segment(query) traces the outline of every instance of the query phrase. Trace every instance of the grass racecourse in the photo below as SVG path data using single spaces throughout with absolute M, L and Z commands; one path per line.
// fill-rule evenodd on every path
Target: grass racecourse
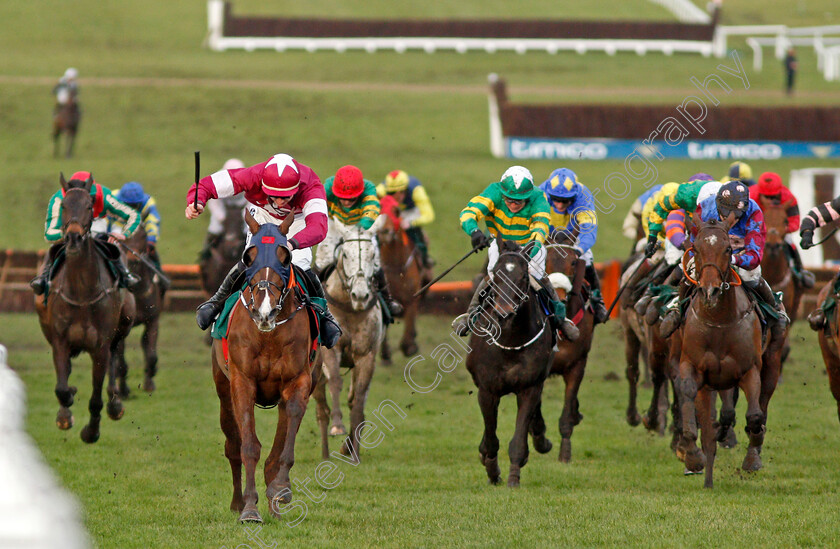
M 738 406 L 739 447 L 718 452 L 714 491 L 702 490 L 702 477 L 685 477 L 666 440 L 625 424 L 626 383 L 605 380 L 607 373 L 624 374 L 621 337 L 614 323 L 599 327 L 579 398 L 585 419 L 574 432 L 572 464 L 532 452 L 519 490 L 488 486 L 476 452 L 483 427 L 471 380 L 461 365 L 428 394 L 414 394 L 403 379 L 404 358 L 377 370 L 367 410 L 388 399 L 405 411 L 377 448 L 364 452 L 359 467 L 338 462 L 337 487 L 325 491 L 310 481 L 311 496 L 298 489 L 287 522 L 269 518 L 262 488 L 260 508 L 266 522 L 259 530 L 242 528 L 228 510 L 231 488 L 207 350 L 190 314 L 164 315 L 157 391 L 151 397 L 136 390 L 121 421 L 104 420 L 100 442 L 89 447 L 78 438 L 90 392 L 90 359 L 78 358 L 71 381 L 79 387 L 73 431 L 58 431 L 53 423 L 57 407 L 50 351 L 33 315 L 1 314 L 0 341 L 9 347 L 10 363 L 28 386 L 28 430 L 63 484 L 78 497 L 94 544 L 102 548 L 338 546 L 838 546 L 840 427 L 814 334 L 800 323 L 794 329 L 794 348 L 770 408 L 762 472 L 742 474 L 744 405 Z M 491 71 L 506 77 L 513 101 L 677 104 L 697 91 L 688 82 L 733 61 L 690 56 L 458 54 L 211 52 L 200 47 L 206 30 L 206 5 L 201 1 L 166 2 L 8 0 L 0 4 L 0 145 L 0 248 L 42 249 L 44 209 L 62 171 L 91 170 L 99 183 L 112 187 L 137 179 L 156 197 L 163 219 L 161 253 L 165 263 L 192 263 L 201 244 L 207 220 L 188 223 L 183 218 L 184 195 L 193 178 L 192 151 L 201 149 L 203 174 L 215 171 L 232 155 L 254 164 L 277 152 L 288 152 L 326 178 L 343 164 L 354 163 L 374 182 L 396 167 L 406 169 L 427 184 L 438 218 L 428 230 L 439 266 L 449 265 L 469 248 L 456 222 L 459 209 L 512 162 L 489 156 L 486 79 Z M 641 0 L 428 3 L 236 0 L 235 13 L 396 17 L 473 16 L 544 17 L 672 19 L 661 7 Z M 749 48 L 732 41 L 750 81 L 721 99 L 724 104 L 837 104 L 840 88 L 821 79 L 812 50 L 801 48 L 796 97 L 785 98 L 780 64 L 766 58 L 763 72 L 753 73 Z M 49 139 L 52 86 L 68 65 L 80 69 L 84 116 L 74 159 L 52 159 Z M 784 23 L 793 26 L 837 23 L 840 10 L 832 0 L 724 2 L 726 24 Z M 601 212 L 596 259 L 622 258 L 630 245 L 619 232 L 627 206 L 642 189 L 641 181 L 609 212 Z M 424 317 L 419 324 L 421 352 L 427 359 L 412 370 L 419 383 L 430 383 L 435 373 L 431 350 L 449 340 L 448 318 Z M 314 408 L 309 411 L 299 434 L 293 480 L 306 483 L 320 463 Z M 655 165 L 659 182 L 680 180 L 699 170 L 722 176 L 729 161 L 665 161 Z M 592 188 L 623 167 L 621 161 L 566 162 Z M 544 413 L 556 444 L 563 383 L 552 379 L 544 390 Z M 780 160 L 752 163 L 755 172 L 840 166 L 838 161 Z M 513 430 L 514 399 L 504 399 L 499 422 L 503 472 L 508 464 L 505 448 Z M 258 411 L 257 420 L 265 458 L 273 436 L 275 412 Z M 141 379 L 139 334 L 133 333 L 129 353 L 134 386 Z M 525 164 L 540 181 L 559 164 L 540 160 Z M 452 272 L 451 280 L 469 278 L 481 265 L 478 257 Z

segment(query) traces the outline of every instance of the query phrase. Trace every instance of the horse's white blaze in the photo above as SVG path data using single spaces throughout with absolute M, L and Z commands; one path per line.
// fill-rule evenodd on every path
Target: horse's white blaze
M 717 241 L 717 237 L 714 235 L 710 235 L 705 238 L 705 239 L 708 244 L 713 246 Z
M 271 303 L 271 297 L 268 288 L 264 288 L 263 290 L 265 294 L 259 308 L 259 312 L 262 318 L 267 318 L 270 313 L 272 308 Z M 266 280 L 269 273 L 269 268 L 266 268 Z
M 512 272 L 516 267 L 517 266 L 513 263 L 509 262 L 505 264 L 505 268 L 507 271 L 508 272 Z

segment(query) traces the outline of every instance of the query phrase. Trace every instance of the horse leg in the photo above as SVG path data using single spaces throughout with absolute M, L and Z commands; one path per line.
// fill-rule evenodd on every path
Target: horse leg
M 392 351 L 389 343 L 387 333 L 388 329 L 386 326 L 385 331 L 385 335 L 384 335 L 380 350 L 380 355 L 382 359 L 383 364 L 390 366 L 392 363 Z
M 518 408 L 514 435 L 510 441 L 508 451 L 510 459 L 510 468 L 508 482 L 508 487 L 519 487 L 521 468 L 525 466 L 528 460 L 528 430 L 534 416 L 535 408 L 540 405 L 543 382 L 519 392 L 516 396 Z
M 583 377 L 585 365 L 585 359 L 580 359 L 563 375 L 565 384 L 565 392 L 564 407 L 559 420 L 559 430 L 562 437 L 560 451 L 558 456 L 559 462 L 568 463 L 571 461 L 571 437 L 573 432 L 574 426 L 581 422 L 583 417 L 579 412 L 579 403 L 577 397 L 578 391 Z
M 734 429 L 736 414 L 735 407 L 737 399 L 737 388 L 733 388 L 719 393 L 721 400 L 721 407 L 717 440 L 723 448 L 728 449 L 734 448 L 737 444 L 737 438 Z
M 220 404 L 220 425 L 225 437 L 225 455 L 229 462 L 231 470 L 233 486 L 233 494 L 229 510 L 239 513 L 243 512 L 244 504 L 242 492 L 241 476 L 242 470 L 241 443 L 238 428 L 233 414 L 231 396 L 231 389 L 229 380 L 222 372 L 217 362 L 216 353 L 212 352 L 213 375 Z
M 650 431 L 654 431 L 661 436 L 664 436 L 665 426 L 666 422 L 664 410 L 667 410 L 667 390 L 666 386 L 667 378 L 664 371 L 664 357 L 651 353 L 649 361 L 651 365 L 651 374 L 653 385 L 653 390 L 650 407 L 645 415 L 642 419 L 644 426 Z
M 58 336 L 54 336 L 52 341 L 54 367 L 56 372 L 57 382 L 55 388 L 55 394 L 60 404 L 60 408 L 56 418 L 56 423 L 59 429 L 64 430 L 70 429 L 74 423 L 73 415 L 70 409 L 73 403 L 77 388 L 68 385 L 69 377 L 71 370 L 70 351 L 65 341 L 61 340 Z
M 545 435 L 547 428 L 541 410 L 541 398 L 535 407 L 532 419 L 530 424 L 529 431 L 532 436 L 534 448 L 538 453 L 544 454 L 550 452 L 553 446 L 550 440 Z
M 762 466 L 760 454 L 765 432 L 765 416 L 760 405 L 760 397 L 762 390 L 762 382 L 757 365 L 747 372 L 740 382 L 740 387 L 744 392 L 747 399 L 746 432 L 749 438 L 749 446 L 741 468 L 746 471 L 758 471 Z
M 59 156 L 59 152 L 60 146 L 59 139 L 61 131 L 59 125 L 56 123 L 54 123 L 52 138 L 54 143 L 53 157 L 56 158 Z
M 705 388 L 698 391 L 695 403 L 698 413 L 701 425 L 701 440 L 703 453 L 705 457 L 705 475 L 704 488 L 713 488 L 713 470 L 716 451 L 716 431 L 714 427 L 714 406 L 715 392 Z
M 626 376 L 629 387 L 629 401 L 626 413 L 626 419 L 629 425 L 633 426 L 637 426 L 642 420 L 637 408 L 637 391 L 639 375 L 639 354 L 642 348 L 641 341 L 633 330 L 629 326 L 625 326 L 625 344 Z
M 358 441 L 362 434 L 361 427 L 364 421 L 364 407 L 368 394 L 375 367 L 375 351 L 363 357 L 356 358 L 353 370 L 349 395 L 350 421 L 350 431 L 341 450 L 344 455 L 353 455 L 357 460 L 360 459 Z
M 419 349 L 416 340 L 416 319 L 418 311 L 418 305 L 419 303 L 417 299 L 413 299 L 406 305 L 403 319 L 404 323 L 404 330 L 400 346 L 404 356 L 409 357 L 418 353 Z
M 88 424 L 83 428 L 80 434 L 83 441 L 87 443 L 94 443 L 99 439 L 100 433 L 99 429 L 101 417 L 101 411 L 103 407 L 102 390 L 106 372 L 113 371 L 111 367 L 111 345 L 103 345 L 91 354 L 93 363 L 92 368 L 93 388 L 89 404 L 90 419 Z
M 682 429 L 681 410 L 679 396 L 676 386 L 675 381 L 671 379 L 671 389 L 673 396 L 673 401 L 671 404 L 672 428 L 672 439 L 670 445 L 671 450 L 675 452 L 678 456 L 683 455 L 684 457 L 684 450 L 681 445 L 682 437 Z
M 66 158 L 71 158 L 72 154 L 75 137 L 75 130 L 68 130 L 66 139 L 67 145 Z
M 829 347 L 824 335 L 820 333 L 820 345 L 824 360 L 828 377 L 830 390 L 832 395 L 837 403 L 838 419 L 840 419 L 840 357 L 833 353 Z
M 327 383 L 332 401 L 330 436 L 341 436 L 347 434 L 345 426 L 343 425 L 340 401 L 343 384 L 343 380 L 340 373 L 340 355 L 338 351 L 324 349 L 324 360 L 323 374 L 327 379 Z
M 315 400 L 317 404 L 316 413 L 321 437 L 322 459 L 325 461 L 329 459 L 329 445 L 328 440 L 329 418 L 330 411 L 326 396 L 326 377 L 321 375 L 312 396 Z
M 496 434 L 499 399 L 500 398 L 479 387 L 478 395 L 478 399 L 484 421 L 484 433 L 479 447 L 480 459 L 486 470 L 490 483 L 494 485 L 500 483 L 500 469 L 498 463 L 498 457 L 499 441 Z
M 114 363 L 113 367 L 115 370 L 119 388 L 118 389 L 120 395 L 124 398 L 128 398 L 130 395 L 130 389 L 127 382 L 128 365 L 125 356 L 125 344 L 124 340 L 120 340 L 115 346 L 112 356 L 112 360 Z
M 147 322 L 141 340 L 145 361 L 145 368 L 144 391 L 151 394 L 156 388 L 153 377 L 157 374 L 157 364 L 158 360 L 157 351 L 157 340 L 159 332 L 159 317 L 154 317 Z
M 774 393 L 782 373 L 781 348 L 783 341 L 771 341 L 761 358 L 762 363 L 760 368 L 761 390 L 759 398 L 759 404 L 764 417 L 765 423 L 767 418 L 769 402 Z
M 111 344 L 110 358 L 108 362 L 108 381 L 107 392 L 108 396 L 107 413 L 112 420 L 118 420 L 122 418 L 124 414 L 124 408 L 120 397 L 121 393 L 117 385 L 117 373 L 118 361 L 124 351 L 124 341 L 118 333 L 116 338 Z
M 255 482 L 255 469 L 260 456 L 261 446 L 255 431 L 254 408 L 256 397 L 256 381 L 244 377 L 233 367 L 231 367 L 231 397 L 233 412 L 240 438 L 240 458 L 245 467 L 246 483 L 244 493 L 244 505 L 239 517 L 239 522 L 263 522 L 257 507 L 258 497 Z
M 286 504 L 291 501 L 291 487 L 289 473 L 294 464 L 294 451 L 296 436 L 300 427 L 307 405 L 309 398 L 312 379 L 307 372 L 301 375 L 283 391 L 283 399 L 286 403 L 280 414 L 274 445 L 271 454 L 277 453 L 278 457 L 275 461 L 279 466 L 267 489 L 266 495 L 269 502 L 272 514 L 279 519 L 282 515 L 279 511 L 279 505 Z M 270 478 L 268 468 L 266 474 L 266 480 Z
M 705 460 L 702 451 L 695 445 L 698 434 L 695 403 L 700 383 L 695 378 L 695 369 L 690 362 L 682 361 L 679 366 L 679 372 L 676 384 L 681 406 L 680 414 L 682 422 L 682 436 L 677 448 L 677 456 L 685 461 L 686 474 L 698 473 L 703 470 Z

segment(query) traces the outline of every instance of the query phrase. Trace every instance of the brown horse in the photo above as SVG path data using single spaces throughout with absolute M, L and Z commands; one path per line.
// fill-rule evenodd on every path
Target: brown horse
M 118 286 L 90 233 L 93 214 L 93 206 L 90 191 L 92 177 L 83 182 L 72 180 L 69 185 L 62 175 L 60 181 L 66 192 L 61 204 L 62 232 L 65 259 L 50 284 L 49 294 L 36 297 L 36 306 L 42 331 L 52 347 L 53 359 L 57 377 L 55 392 L 60 404 L 56 422 L 59 428 L 65 430 L 73 426 L 73 417 L 70 407 L 73 403 L 76 387 L 68 385 L 72 359 L 85 350 L 92 358 L 93 391 L 89 403 L 90 421 L 80 433 L 83 441 L 93 443 L 99 439 L 102 402 L 102 388 L 106 372 L 109 376 L 107 414 L 114 420 L 120 419 L 124 411 L 118 392 L 112 355 L 118 345 L 129 333 L 135 312 L 135 303 L 132 295 Z
M 840 307 L 835 306 L 831 314 L 827 315 L 826 326 L 818 332 L 819 343 L 829 380 L 830 390 L 837 403 L 838 417 L 840 419 L 840 330 Z M 840 295 L 834 291 L 836 277 L 825 285 L 820 291 L 817 302 L 822 303 L 829 297 L 840 302 Z
M 243 289 L 240 300 L 230 313 L 226 345 L 220 340 L 214 340 L 212 347 L 212 370 L 220 405 L 220 423 L 226 438 L 225 454 L 230 463 L 234 489 L 230 509 L 239 513 L 239 522 L 262 522 L 257 506 L 255 470 L 262 447 L 255 433 L 254 405 L 266 407 L 278 405 L 278 421 L 273 447 L 265 463 L 264 473 L 271 514 L 281 517 L 280 506 L 291 501 L 289 472 L 294 463 L 295 439 L 311 393 L 317 381 L 317 373 L 313 374 L 310 357 L 313 350 L 313 341 L 308 316 L 294 283 L 295 277 L 285 236 L 293 216 L 289 216 L 280 228 L 270 223 L 260 226 L 248 213 L 245 220 L 253 234 L 252 245 L 242 257 L 247 267 L 247 286 Z M 246 482 L 243 494 L 241 479 L 243 463 L 245 467 Z
M 60 136 L 62 133 L 66 135 L 66 151 L 65 155 L 68 159 L 72 156 L 72 152 L 81 117 L 81 111 L 74 97 L 71 96 L 66 103 L 57 105 L 53 115 L 53 127 L 54 157 L 59 157 L 60 141 Z
M 211 296 L 218 289 L 228 272 L 240 259 L 244 249 L 246 238 L 243 228 L 242 205 L 232 201 L 224 201 L 226 215 L 222 224 L 223 228 L 222 234 L 212 242 L 209 251 L 209 256 L 203 257 L 199 260 L 200 277 L 202 289 Z
M 772 205 L 762 198 L 762 208 L 767 231 L 764 254 L 761 263 L 762 274 L 773 290 L 783 292 L 783 302 L 791 320 L 791 324 L 796 320 L 800 303 L 804 290 L 802 286 L 798 284 L 793 275 L 785 248 L 788 244 L 784 240 L 787 224 L 786 204 L 778 205 Z M 782 356 L 782 361 L 786 359 L 790 349 L 788 334 L 786 333 Z
M 501 397 L 510 393 L 516 393 L 518 408 L 514 435 L 509 445 L 510 468 L 508 480 L 508 487 L 519 487 L 521 470 L 528 460 L 528 431 L 539 431 L 531 425 L 540 404 L 543 385 L 551 365 L 555 338 L 546 315 L 542 310 L 530 281 L 527 258 L 518 244 L 508 240 L 497 239 L 499 258 L 492 271 L 488 294 L 480 313 L 470 321 L 470 351 L 466 360 L 466 366 L 478 388 L 478 400 L 484 420 L 484 433 L 479 447 L 480 459 L 486 470 L 490 483 L 499 484 L 501 472 L 498 463 L 499 440 L 496 434 L 498 408 Z M 545 426 L 543 421 L 542 430 L 544 436 Z
M 380 248 L 381 262 L 393 296 L 404 308 L 404 330 L 399 347 L 405 356 L 412 356 L 420 352 L 416 340 L 416 322 L 419 306 L 419 298 L 414 296 L 422 284 L 419 251 L 400 225 L 399 208 L 392 199 L 393 206 L 386 211 L 384 209 L 388 202 L 383 198 L 383 213 L 385 220 L 378 234 Z M 391 350 L 386 337 L 383 342 L 381 354 L 384 361 L 389 362 L 391 358 Z
M 682 331 L 682 345 L 676 386 L 679 394 L 683 431 L 681 444 L 685 451 L 685 464 L 687 472 L 699 472 L 705 466 L 705 487 L 712 488 L 717 435 L 713 411 L 715 392 L 740 388 L 747 398 L 746 431 L 749 437 L 749 446 L 741 468 L 747 471 L 756 471 L 762 467 L 760 454 L 766 428 L 767 408 L 778 379 L 780 367 L 781 334 L 771 335 L 770 329 L 763 345 L 761 325 L 758 314 L 731 266 L 732 249 L 728 232 L 735 220 L 733 214 L 726 221 L 702 223 L 695 219 L 698 229 L 693 248 L 697 290 L 691 299 Z M 696 447 L 698 417 L 702 434 L 702 451 Z
M 659 333 L 659 317 L 653 325 L 649 325 L 633 308 L 632 291 L 627 291 L 622 294 L 620 306 L 620 321 L 622 326 L 625 342 L 626 375 L 629 387 L 629 402 L 625 417 L 629 425 L 636 426 L 641 422 L 649 430 L 664 436 L 667 419 L 668 397 L 667 381 L 672 381 L 675 368 L 672 351 L 673 340 L 678 338 L 662 338 Z M 637 390 L 639 378 L 639 355 L 650 370 L 653 387 L 653 392 L 650 405 L 644 417 L 639 414 L 637 407 Z M 634 254 L 635 259 L 630 261 L 629 266 L 622 275 L 621 284 L 627 284 L 643 261 L 641 254 Z M 677 408 L 675 404 L 671 409 L 676 421 Z
M 559 430 L 562 438 L 558 460 L 567 463 L 571 460 L 571 438 L 574 428 L 583 418 L 579 410 L 578 392 L 584 375 L 588 354 L 591 348 L 594 329 L 594 316 L 589 308 L 583 308 L 583 313 L 577 324 L 580 334 L 579 339 L 574 342 L 558 340 L 549 375 L 562 375 L 565 385 L 564 407 L 559 420 Z M 547 245 L 546 273 L 559 273 L 565 288 L 557 288 L 558 296 L 568 303 L 572 297 L 567 294 L 576 275 L 583 277 L 585 263 L 577 257 L 571 241 L 563 237 L 555 239 L 555 243 Z M 545 436 L 546 428 L 541 411 L 541 403 L 538 402 L 530 428 L 535 450 L 541 453 L 546 453 L 551 450 L 552 444 Z M 557 280 L 557 275 L 552 275 L 553 279 Z
M 140 278 L 139 287 L 133 292 L 136 305 L 136 314 L 134 318 L 134 326 L 145 325 L 141 340 L 145 366 L 144 391 L 151 393 L 156 389 L 153 378 L 157 372 L 157 340 L 159 332 L 160 315 L 163 303 L 164 289 L 157 274 L 143 260 L 150 262 L 146 232 L 141 225 L 133 235 L 124 242 L 129 251 L 127 258 L 128 268 Z M 128 366 L 125 360 L 125 342 L 123 339 L 117 347 L 117 373 L 121 397 L 127 397 L 130 393 L 127 381 Z

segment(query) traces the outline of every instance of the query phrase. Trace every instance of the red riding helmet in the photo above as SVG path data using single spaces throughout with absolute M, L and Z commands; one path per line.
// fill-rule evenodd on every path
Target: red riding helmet
M 351 165 L 347 165 L 340 168 L 336 173 L 333 184 L 332 189 L 335 196 L 340 199 L 353 199 L 358 197 L 364 192 L 364 180 L 360 169 Z
M 765 172 L 759 177 L 758 186 L 758 192 L 760 195 L 771 196 L 775 196 L 781 194 L 783 185 L 779 174 L 772 172 Z
M 270 196 L 285 197 L 293 196 L 298 190 L 300 179 L 300 175 L 292 157 L 286 154 L 276 154 L 266 164 L 263 170 L 261 184 L 262 189 L 265 194 Z

